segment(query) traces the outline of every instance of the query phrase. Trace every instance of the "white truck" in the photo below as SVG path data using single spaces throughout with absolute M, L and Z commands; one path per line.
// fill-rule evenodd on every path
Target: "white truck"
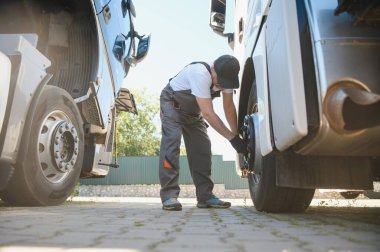
M 15 205 L 54 205 L 62 203 L 72 193 L 79 177 L 102 177 L 108 174 L 109 167 L 117 167 L 117 163 L 111 163 L 114 143 L 116 114 L 121 111 L 137 112 L 133 98 L 127 88 L 122 88 L 123 80 L 130 67 L 142 60 L 147 54 L 151 35 L 140 36 L 133 28 L 133 18 L 136 14 L 132 0 L 59 0 L 55 1 L 33 0 L 2 0 L 0 6 L 0 195 L 3 201 Z
M 237 155 L 237 171 L 244 178 L 248 178 L 250 192 L 256 210 L 271 212 L 302 212 L 309 206 L 316 188 L 358 190 L 372 190 L 374 181 L 380 181 L 380 1 L 376 0 L 355 1 L 351 0 L 234 0 L 234 32 L 225 34 L 226 0 L 211 0 L 210 25 L 215 32 L 227 38 L 241 66 L 240 76 L 241 86 L 237 94 L 238 120 L 238 127 L 242 136 L 249 141 L 248 152 L 244 155 Z

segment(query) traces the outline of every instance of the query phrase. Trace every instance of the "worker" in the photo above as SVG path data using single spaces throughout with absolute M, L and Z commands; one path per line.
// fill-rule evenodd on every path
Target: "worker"
M 240 68 L 238 60 L 230 55 L 223 55 L 210 64 L 205 62 L 193 62 L 183 68 L 175 77 L 171 78 L 166 86 L 162 91 L 160 97 L 160 115 L 162 127 L 162 136 L 160 149 L 159 174 L 161 186 L 160 195 L 164 210 L 181 210 L 182 206 L 178 199 L 180 188 L 178 183 L 179 177 L 179 160 L 181 137 L 184 139 L 191 175 L 196 188 L 197 208 L 227 208 L 231 206 L 230 202 L 222 201 L 213 194 L 214 183 L 211 179 L 211 143 L 207 133 L 208 124 L 229 141 L 235 150 L 239 153 L 245 153 L 248 143 L 239 137 L 237 127 L 237 115 L 235 106 L 233 102 L 233 90 L 239 87 L 238 75 Z M 224 113 L 230 128 L 228 128 L 214 111 L 212 101 L 214 97 L 218 97 L 222 93 Z

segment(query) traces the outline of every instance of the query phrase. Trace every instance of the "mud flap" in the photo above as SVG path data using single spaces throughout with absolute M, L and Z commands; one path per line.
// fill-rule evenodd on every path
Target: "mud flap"
M 373 189 L 373 180 L 371 159 L 366 157 L 346 157 L 304 156 L 292 154 L 282 153 L 278 157 L 278 161 L 276 164 L 276 185 L 281 187 L 304 188 L 313 188 L 338 189 L 369 190 Z

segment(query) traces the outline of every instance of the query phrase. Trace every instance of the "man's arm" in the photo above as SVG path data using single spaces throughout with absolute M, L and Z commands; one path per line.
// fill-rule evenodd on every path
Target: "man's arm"
M 196 97 L 197 102 L 199 106 L 203 116 L 210 125 L 220 134 L 230 141 L 231 139 L 235 137 L 236 134 L 228 129 L 224 124 L 217 114 L 214 112 L 213 108 L 212 99 L 210 98 L 202 98 Z M 236 127 L 235 125 L 235 129 L 236 131 Z M 236 111 L 235 114 L 236 116 Z
M 233 93 L 223 93 L 223 106 L 226 118 L 232 132 L 233 133 L 236 135 L 238 134 L 237 127 L 237 115 L 236 108 L 233 101 Z

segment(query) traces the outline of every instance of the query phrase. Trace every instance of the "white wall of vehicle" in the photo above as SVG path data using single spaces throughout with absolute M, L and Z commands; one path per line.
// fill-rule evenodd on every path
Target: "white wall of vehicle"
M 235 2 L 234 17 L 235 22 L 234 27 L 234 40 L 235 44 L 234 49 L 234 55 L 239 59 L 241 66 L 245 66 L 244 65 L 247 59 L 252 57 L 253 51 L 257 41 L 257 39 L 261 24 L 269 8 L 270 0 L 261 0 L 257 1 L 253 0 L 241 0 Z M 242 71 L 240 73 L 242 76 Z
M 241 69 L 239 72 L 239 76 L 240 84 L 243 74 L 243 70 L 242 70 L 245 64 L 247 57 L 245 57 L 245 44 L 243 40 L 239 40 L 239 35 L 237 31 L 239 30 L 239 20 L 242 19 L 244 24 L 246 22 L 245 17 L 247 10 L 246 1 L 236 1 L 235 5 L 234 14 L 234 45 L 233 52 L 234 50 L 234 55 L 239 61 L 239 62 Z M 240 90 L 242 89 L 237 89 L 238 96 L 239 96 Z
M 271 0 L 243 0 L 238 2 L 240 6 L 236 7 L 241 9 L 239 10 L 243 23 L 243 29 L 244 33 L 243 42 L 245 49 L 245 57 L 252 57 L 253 50 L 255 45 L 257 41 L 258 34 L 264 17 L 268 11 Z M 235 32 L 239 30 L 238 25 L 235 29 Z
M 253 51 L 259 31 L 261 22 L 262 20 L 263 14 L 261 10 L 261 1 L 246 0 L 248 1 L 239 1 L 241 6 L 240 7 L 241 10 L 239 12 L 241 13 L 239 19 L 235 19 L 237 22 L 237 27 L 235 28 L 235 32 L 237 35 L 236 39 L 241 40 L 245 48 L 244 47 L 245 58 L 252 57 Z M 243 37 L 240 39 L 239 28 L 240 25 L 242 25 L 243 33 Z M 239 24 L 240 20 L 242 22 Z
M 7 127 L 7 133 L 4 142 L 4 146 L 0 158 L 7 160 L 12 163 L 15 163 L 17 157 L 19 145 L 21 139 L 27 113 L 34 94 L 39 84 L 45 77 L 47 75 L 45 69 L 51 65 L 50 61 L 45 57 L 30 43 L 21 35 L 16 34 L 12 35 L 0 35 L 0 50 L 8 55 L 22 55 L 20 66 L 20 70 L 18 74 L 17 83 L 12 83 L 15 87 L 15 92 L 13 100 L 9 119 Z
M 277 0 L 273 1 L 268 15 L 266 35 L 269 83 L 271 110 L 275 147 L 281 152 L 297 142 L 308 133 L 305 97 L 301 56 L 297 16 L 296 1 Z
M 10 83 L 11 67 L 11 63 L 8 57 L 0 51 L 0 91 L 1 89 L 0 96 L 1 105 L 0 108 L 0 133 L 2 128 L 6 110 L 8 98 L 9 87 Z

